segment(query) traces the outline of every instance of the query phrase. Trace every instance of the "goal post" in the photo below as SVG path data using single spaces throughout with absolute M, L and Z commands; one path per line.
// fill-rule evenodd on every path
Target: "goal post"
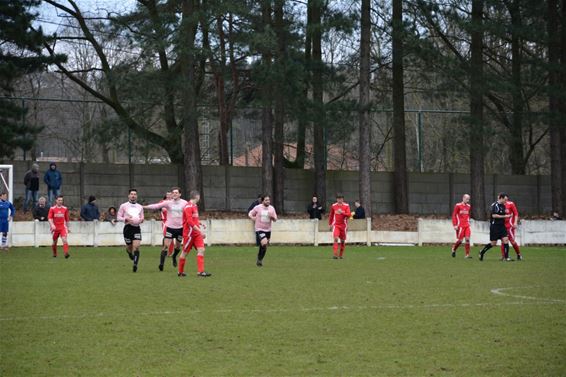
M 8 199 L 12 204 L 14 199 L 13 186 L 13 176 L 14 170 L 13 165 L 0 165 L 0 192 L 6 191 L 8 195 Z

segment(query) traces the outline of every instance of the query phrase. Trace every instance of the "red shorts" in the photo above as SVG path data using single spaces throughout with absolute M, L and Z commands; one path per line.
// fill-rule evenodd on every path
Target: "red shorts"
M 58 239 L 59 237 L 64 238 L 66 238 L 68 232 L 66 227 L 60 228 L 58 227 L 54 229 L 56 230 L 52 230 L 53 239 Z
M 342 240 L 346 240 L 347 230 L 347 225 L 334 225 L 333 228 L 333 238 L 338 238 Z
M 507 232 L 507 236 L 510 242 L 511 241 L 515 241 L 515 235 L 516 229 L 511 226 L 510 227 L 506 227 Z
M 199 248 L 204 248 L 204 239 L 201 232 L 198 232 L 191 229 L 188 233 L 184 233 L 183 236 L 183 250 L 185 253 L 189 253 L 192 249 L 193 247 L 198 249 Z
M 456 231 L 456 236 L 458 240 L 460 240 L 464 238 L 470 238 L 471 234 L 471 230 L 469 226 L 465 227 L 459 227 Z

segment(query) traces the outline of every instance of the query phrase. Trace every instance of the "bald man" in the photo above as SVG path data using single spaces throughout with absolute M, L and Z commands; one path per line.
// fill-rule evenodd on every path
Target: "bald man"
M 452 221 L 454 229 L 456 232 L 456 237 L 457 239 L 451 250 L 452 257 L 456 257 L 456 251 L 460 245 L 464 242 L 465 246 L 465 258 L 470 259 L 470 239 L 471 233 L 469 220 L 471 211 L 470 200 L 470 195 L 464 194 L 462 198 L 462 202 L 456 204 L 452 216 Z

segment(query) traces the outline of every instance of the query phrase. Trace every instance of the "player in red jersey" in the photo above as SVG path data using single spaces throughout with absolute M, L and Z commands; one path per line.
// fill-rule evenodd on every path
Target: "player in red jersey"
M 183 249 L 179 260 L 178 271 L 178 276 L 182 277 L 186 276 L 184 269 L 186 261 L 186 257 L 190 252 L 193 247 L 197 250 L 197 276 L 202 277 L 208 277 L 212 275 L 204 270 L 204 259 L 205 247 L 204 242 L 205 236 L 202 232 L 203 225 L 200 223 L 199 218 L 198 207 L 197 205 L 200 199 L 200 195 L 198 191 L 191 191 L 189 203 L 186 206 L 183 211 Z
M 165 243 L 165 238 L 167 231 L 166 232 L 167 226 L 166 228 L 167 214 L 167 207 L 166 209 L 165 207 L 161 209 L 161 216 L 163 235 L 164 236 L 163 241 L 162 240 L 164 246 Z M 169 256 L 170 257 L 173 253 L 175 244 L 172 242 L 169 244 L 167 256 Z M 172 194 L 169 190 L 160 202 L 160 203 L 164 201 L 171 200 L 171 196 Z
M 456 237 L 457 239 L 451 250 L 452 257 L 456 257 L 456 251 L 463 241 L 465 242 L 465 258 L 471 258 L 470 253 L 470 239 L 471 233 L 469 220 L 471 211 L 470 200 L 470 195 L 464 194 L 462 198 L 462 202 L 456 204 L 452 216 L 452 220 L 453 226 L 456 232 Z
M 344 202 L 344 196 L 339 193 L 336 196 L 336 203 L 332 204 L 329 217 L 329 225 L 332 232 L 334 241 L 333 246 L 333 259 L 343 258 L 347 233 L 347 222 L 351 215 L 349 204 Z M 340 242 L 340 250 L 338 254 L 338 245 Z
M 523 260 L 522 254 L 521 254 L 519 246 L 515 239 L 515 235 L 518 224 L 519 218 L 519 214 L 516 206 L 514 202 L 507 200 L 505 204 L 505 212 L 507 215 L 511 215 L 511 217 L 505 218 L 505 226 L 508 234 L 508 238 L 510 243 L 515 251 L 517 256 L 517 260 Z M 501 245 L 502 258 L 507 259 L 509 256 L 505 254 L 504 244 Z
M 48 213 L 48 219 L 53 237 L 52 249 L 53 257 L 57 257 L 57 245 L 59 236 L 62 240 L 65 259 L 70 257 L 67 239 L 67 235 L 69 231 L 67 226 L 69 221 L 69 213 L 68 208 L 63 205 L 63 196 L 60 195 L 56 197 L 55 205 L 51 207 Z

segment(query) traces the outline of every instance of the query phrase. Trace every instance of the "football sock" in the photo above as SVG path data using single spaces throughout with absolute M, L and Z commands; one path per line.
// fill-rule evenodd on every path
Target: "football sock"
M 462 242 L 463 241 L 459 240 L 458 241 L 457 240 L 453 246 L 452 250 L 455 251 L 456 251 L 461 244 Z
M 506 260 L 508 257 L 509 259 L 509 244 L 507 243 L 505 244 L 504 245 L 504 250 Z
M 7 236 L 4 234 L 2 235 L 2 239 L 1 243 L 2 247 L 8 246 L 7 245 Z
M 161 251 L 160 260 L 160 265 L 163 266 L 165 262 L 165 260 L 167 256 L 167 249 L 165 249 Z
M 199 255 L 201 254 L 197 255 L 197 269 L 199 273 L 204 272 L 204 255 Z
M 505 244 L 501 243 L 501 256 L 502 258 L 506 258 L 505 253 Z
M 134 260 L 134 265 L 138 266 L 137 265 L 139 260 L 140 255 L 140 251 L 139 250 L 135 250 L 134 253 L 134 257 L 133 262 Z
M 168 254 L 170 257 L 173 252 L 174 250 L 174 242 L 171 242 L 168 249 Z
M 260 245 L 259 247 L 258 256 L 258 260 L 261 261 L 263 260 L 266 254 L 267 248 L 267 246 Z
M 179 265 L 178 272 L 183 274 L 185 265 L 186 261 L 186 258 L 182 257 L 179 260 Z
M 520 255 L 520 249 L 518 243 L 514 241 L 510 241 L 512 246 L 515 251 L 517 255 Z
M 333 247 L 333 252 L 334 256 L 338 256 L 338 243 L 336 242 L 334 242 Z
M 464 248 L 465 246 L 465 254 L 467 257 L 470 253 L 470 246 L 469 242 L 466 242 Z
M 487 243 L 489 244 L 486 244 L 480 252 L 482 254 L 483 254 L 493 247 L 491 243 Z
M 56 244 L 52 244 L 52 249 L 53 255 L 57 255 L 57 246 Z
M 345 249 L 345 244 L 343 243 L 341 243 L 340 247 L 340 251 L 339 256 L 342 257 Z
M 69 248 L 68 243 L 64 243 L 63 246 L 64 254 L 67 255 L 69 251 Z
M 173 255 L 172 254 L 173 258 L 176 258 L 180 252 L 182 250 L 178 249 L 175 249 Z

